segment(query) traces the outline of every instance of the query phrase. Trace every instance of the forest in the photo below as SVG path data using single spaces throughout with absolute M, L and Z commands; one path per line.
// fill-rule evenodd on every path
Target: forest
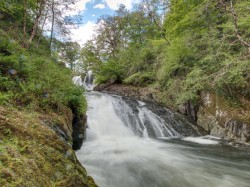
M 0 6 L 1 16 L 1 103 L 11 100 L 22 105 L 28 105 L 32 103 L 36 105 L 52 105 L 57 108 L 60 104 L 68 104 L 75 94 L 81 95 L 81 91 L 77 91 L 69 85 L 59 84 L 63 80 L 68 79 L 70 74 L 84 74 L 89 68 L 96 73 L 96 83 L 104 83 L 111 79 L 121 84 L 158 89 L 162 94 L 162 102 L 173 107 L 185 102 L 190 101 L 194 103 L 199 102 L 199 94 L 203 91 L 215 92 L 230 100 L 236 105 L 241 105 L 240 99 L 250 99 L 249 73 L 250 68 L 249 13 L 250 2 L 244 0 L 201 0 L 197 1 L 191 0 L 184 1 L 166 0 L 144 0 L 130 11 L 124 5 L 120 5 L 114 15 L 104 15 L 99 18 L 98 26 L 92 39 L 85 43 L 83 47 L 69 39 L 70 28 L 78 19 L 66 19 L 61 13 L 67 10 L 74 1 L 51 1 L 47 0 L 35 1 L 23 0 L 25 1 L 14 1 L 10 2 L 1 2 Z M 50 102 L 44 95 L 50 94 Z M 51 60 L 55 63 L 45 63 Z M 36 72 L 42 67 L 43 71 Z M 63 66 L 70 67 L 66 70 Z
M 182 1 L 174 0 L 169 1 L 153 0 L 145 0 L 139 5 L 129 12 L 125 7 L 121 5 L 114 16 L 103 16 L 99 21 L 99 26 L 93 39 L 87 42 L 81 51 L 83 58 L 83 62 L 90 63 L 90 68 L 95 69 L 98 83 L 104 83 L 111 79 L 123 84 L 144 87 L 150 87 L 158 90 L 163 93 L 162 102 L 173 107 L 186 102 L 190 101 L 194 103 L 199 102 L 199 95 L 202 91 L 215 92 L 231 101 L 236 105 L 241 105 L 240 101 L 241 97 L 249 101 L 250 97 L 250 36 L 250 18 L 249 9 L 250 3 L 245 0 L 201 0 L 197 1 L 193 0 Z

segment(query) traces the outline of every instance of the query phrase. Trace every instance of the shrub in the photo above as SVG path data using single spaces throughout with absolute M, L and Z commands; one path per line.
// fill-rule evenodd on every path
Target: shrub
M 125 79 L 124 82 L 126 84 L 128 84 L 138 86 L 145 86 L 150 84 L 154 82 L 155 80 L 155 74 L 151 72 L 138 72 L 134 74 L 133 74 Z
M 113 81 L 121 82 L 122 79 L 124 75 L 124 71 L 123 66 L 116 62 L 117 61 L 112 60 L 110 61 L 102 64 L 98 72 L 96 80 L 97 83 L 105 83 L 110 80 L 115 80 Z

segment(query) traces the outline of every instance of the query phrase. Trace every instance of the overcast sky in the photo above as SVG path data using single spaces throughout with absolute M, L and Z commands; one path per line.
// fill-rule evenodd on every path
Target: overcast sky
M 95 26 L 97 21 L 100 16 L 105 15 L 110 15 L 114 14 L 114 11 L 118 8 L 120 4 L 124 4 L 125 5 L 127 9 L 131 9 L 133 5 L 134 4 L 139 2 L 141 0 L 80 0 L 79 2 L 74 5 L 72 5 L 72 11 L 66 13 L 71 16 L 79 14 L 81 18 L 81 24 L 79 24 L 77 28 L 73 29 L 71 29 L 72 33 L 71 37 L 72 37 L 73 41 L 79 42 L 82 46 L 87 40 L 91 39 L 92 34 L 93 36 Z

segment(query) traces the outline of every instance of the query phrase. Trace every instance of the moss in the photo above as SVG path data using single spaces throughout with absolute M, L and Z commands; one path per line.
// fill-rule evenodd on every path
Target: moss
M 250 103 L 249 101 L 242 98 L 238 101 L 240 104 L 236 106 L 231 104 L 233 103 L 224 96 L 219 94 L 211 93 L 202 93 L 202 98 L 207 97 L 208 100 L 209 98 L 209 104 L 205 104 L 205 108 L 206 112 L 216 117 L 216 118 L 220 123 L 221 124 L 226 124 L 227 120 L 230 119 L 234 119 L 245 123 L 250 125 Z
M 28 186 L 26 187 L 35 186 L 40 187 L 49 186 L 96 186 L 94 182 L 91 181 L 87 175 L 86 171 L 77 160 L 75 154 L 70 145 L 67 144 L 63 139 L 58 136 L 54 130 L 50 127 L 55 121 L 60 125 L 63 121 L 63 117 L 55 114 L 50 117 L 44 114 L 33 113 L 29 113 L 22 111 L 18 111 L 13 109 L 0 107 L 0 182 L 0 186 Z M 48 124 L 44 124 L 44 120 L 48 120 Z

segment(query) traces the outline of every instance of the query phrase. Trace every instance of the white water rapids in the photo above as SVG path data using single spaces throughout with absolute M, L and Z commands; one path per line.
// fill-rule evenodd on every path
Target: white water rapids
M 139 118 L 132 123 L 138 126 L 133 127 L 130 120 L 126 119 L 126 113 L 130 113 L 131 117 L 134 115 L 133 110 L 128 107 L 122 99 L 105 94 L 95 93 L 87 93 L 88 111 L 87 110 L 88 121 L 88 127 L 86 133 L 86 139 L 81 149 L 77 152 L 77 156 L 80 161 L 87 170 L 88 174 L 93 177 L 96 183 L 101 187 L 218 187 L 250 187 L 250 154 L 245 151 L 241 151 L 232 147 L 226 146 L 219 143 L 219 140 L 209 137 L 205 138 L 203 137 L 195 138 L 191 137 L 185 138 L 177 132 L 169 127 L 164 127 L 164 123 L 161 118 L 149 110 L 143 107 L 143 103 L 138 103 L 139 111 Z M 152 124 L 147 129 L 144 117 L 148 117 Z M 148 138 L 150 128 L 156 138 Z

